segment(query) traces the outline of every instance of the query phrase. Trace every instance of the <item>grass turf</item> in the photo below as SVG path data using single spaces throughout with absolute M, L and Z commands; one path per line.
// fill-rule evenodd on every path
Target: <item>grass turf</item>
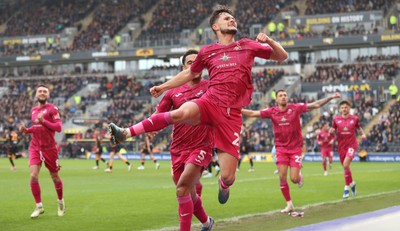
M 18 170 L 11 172 L 8 160 L 4 158 L 0 160 L 0 209 L 0 224 L 1 230 L 133 230 L 159 229 L 179 226 L 174 186 L 170 174 L 170 162 L 161 162 L 161 169 L 156 171 L 152 162 L 146 162 L 146 170 L 138 171 L 139 162 L 133 162 L 134 166 L 131 172 L 127 172 L 127 166 L 119 161 L 114 162 L 114 173 L 105 173 L 103 169 L 91 170 L 94 160 L 61 160 L 62 170 L 60 174 L 63 180 L 67 214 L 63 217 L 57 217 L 56 193 L 46 168 L 42 168 L 40 182 L 45 213 L 36 219 L 30 219 L 30 214 L 34 208 L 34 201 L 30 191 L 29 180 L 29 171 L 26 159 L 15 160 Z M 305 186 L 298 190 L 297 185 L 289 184 L 294 205 L 305 212 L 305 217 L 297 219 L 277 213 L 286 205 L 279 188 L 278 176 L 272 174 L 276 166 L 271 163 L 255 163 L 256 172 L 247 172 L 247 163 L 242 163 L 241 171 L 237 172 L 237 179 L 231 190 L 231 196 L 227 204 L 219 205 L 217 198 L 217 178 L 202 179 L 203 185 L 203 203 L 209 215 L 215 217 L 216 223 L 213 230 L 266 230 L 278 230 L 361 213 L 395 205 L 399 205 L 400 167 L 398 163 L 352 163 L 353 180 L 357 181 L 358 199 L 351 198 L 346 201 L 341 200 L 344 182 L 343 173 L 340 163 L 335 163 L 328 176 L 324 178 L 321 163 L 304 163 L 303 174 L 305 178 Z M 306 205 L 325 203 L 324 205 L 306 208 Z M 199 224 L 195 218 L 192 224 Z M 244 217 L 237 221 L 234 217 Z

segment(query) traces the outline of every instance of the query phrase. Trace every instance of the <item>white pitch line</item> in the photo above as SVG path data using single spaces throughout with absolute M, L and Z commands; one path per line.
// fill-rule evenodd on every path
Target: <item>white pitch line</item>
M 258 216 L 262 216 L 271 215 L 275 213 L 280 213 L 280 210 L 275 210 L 271 211 L 258 213 L 247 214 L 230 218 L 227 218 L 215 220 L 215 222 L 222 223 L 226 223 L 239 221 L 239 220 L 251 217 Z M 326 205 L 339 203 L 345 201 L 342 199 L 338 199 L 340 200 L 335 200 L 323 202 L 316 203 L 302 206 L 297 208 L 301 209 L 305 209 Z M 384 192 L 372 194 L 362 196 L 358 196 L 354 198 L 350 199 L 351 200 L 356 200 L 366 198 L 374 197 L 388 194 L 400 192 L 400 190 L 396 190 L 392 191 Z M 175 226 L 177 227 L 166 227 L 159 229 L 155 229 L 145 230 L 148 231 L 168 231 L 179 230 L 179 227 Z M 198 225 L 194 225 L 191 227 L 201 227 Z

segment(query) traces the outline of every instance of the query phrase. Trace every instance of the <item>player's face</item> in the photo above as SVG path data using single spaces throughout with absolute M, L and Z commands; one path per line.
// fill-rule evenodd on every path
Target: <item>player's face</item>
M 49 94 L 49 90 L 45 87 L 39 87 L 36 92 L 36 97 L 38 100 L 40 104 L 44 104 L 48 101 L 47 100 L 50 96 Z
M 277 97 L 276 101 L 277 100 L 278 105 L 282 106 L 286 106 L 288 101 L 287 93 L 282 91 L 278 93 Z
M 329 125 L 327 124 L 325 124 L 322 129 L 323 129 L 323 131 L 327 132 L 329 129 Z
M 219 30 L 222 34 L 228 34 L 235 35 L 237 32 L 237 25 L 236 21 L 234 17 L 228 13 L 224 12 L 225 13 L 221 13 L 218 19 L 214 25 L 214 30 L 217 31 Z
M 190 68 L 190 67 L 193 63 L 197 56 L 197 54 L 192 54 L 187 56 L 186 57 L 185 62 L 183 66 L 184 71 L 185 70 Z M 201 72 L 198 77 L 197 75 L 194 79 L 200 78 L 201 76 Z
M 343 116 L 347 116 L 349 114 L 350 110 L 350 106 L 346 104 L 342 104 L 340 107 L 340 111 Z

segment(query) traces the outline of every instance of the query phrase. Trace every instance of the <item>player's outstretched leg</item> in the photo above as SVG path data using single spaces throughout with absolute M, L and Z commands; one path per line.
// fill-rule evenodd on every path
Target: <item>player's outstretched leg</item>
M 125 129 L 119 127 L 113 123 L 110 123 L 108 126 L 108 131 L 111 135 L 111 140 L 110 138 L 111 143 L 115 145 L 122 142 L 126 140 L 126 130 L 123 130 Z

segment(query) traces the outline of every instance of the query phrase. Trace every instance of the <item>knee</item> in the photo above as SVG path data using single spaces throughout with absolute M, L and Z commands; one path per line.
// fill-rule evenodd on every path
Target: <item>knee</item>
M 233 184 L 234 180 L 235 180 L 235 176 L 234 174 L 230 174 L 224 175 L 221 174 L 221 179 L 225 184 L 229 185 Z
M 292 183 L 296 184 L 299 183 L 300 179 L 299 176 L 291 176 L 291 179 Z
M 188 187 L 185 185 L 177 185 L 176 190 L 176 195 L 177 197 L 181 197 L 184 196 L 189 195 L 190 191 Z
M 31 173 L 30 177 L 31 181 L 38 181 L 39 175 L 38 177 L 38 173 Z
M 171 112 L 171 119 L 174 121 L 179 121 L 183 120 L 183 119 L 187 113 L 186 110 L 181 109 L 177 109 L 179 110 L 175 110 L 172 114 Z
M 52 181 L 55 183 L 59 183 L 60 181 L 60 180 L 59 176 L 50 176 L 52 177 Z

